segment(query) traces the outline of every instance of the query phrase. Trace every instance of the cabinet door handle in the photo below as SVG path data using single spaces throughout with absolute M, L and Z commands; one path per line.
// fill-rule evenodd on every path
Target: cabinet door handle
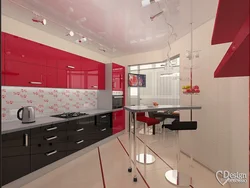
M 46 138 L 47 141 L 53 140 L 58 138 L 56 137 L 58 136 L 54 136 Z
M 106 131 L 106 128 L 102 129 L 101 128 L 101 132 Z
M 54 150 L 54 151 L 47 153 L 46 152 L 46 156 L 50 156 L 56 154 L 57 152 L 57 150 Z
M 67 66 L 67 68 L 74 69 L 76 67 L 72 66 Z
M 84 140 L 79 140 L 81 141 L 77 141 L 76 144 L 80 144 L 84 142 Z
M 24 146 L 27 147 L 28 147 L 29 143 L 28 142 L 28 134 L 25 134 L 24 137 Z
M 47 128 L 46 131 L 50 131 L 55 130 L 58 128 L 56 127 L 50 127 L 52 128 Z
M 93 88 L 97 88 L 97 86 L 90 86 Z
M 80 132 L 84 130 L 84 128 L 81 128 L 76 130 L 78 132 Z
M 43 83 L 41 82 L 31 82 L 33 81 L 29 82 L 30 84 L 37 85 L 41 85 Z
M 103 116 L 100 117 L 103 118 L 108 117 L 105 115 Z

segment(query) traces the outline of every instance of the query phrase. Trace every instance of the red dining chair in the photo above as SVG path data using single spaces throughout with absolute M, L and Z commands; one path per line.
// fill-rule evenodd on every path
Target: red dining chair
M 155 125 L 160 123 L 160 121 L 154 118 L 148 117 L 146 117 L 145 112 L 139 112 L 135 115 L 137 115 L 136 117 L 137 121 L 144 123 L 144 125 L 147 124 L 147 126 L 153 126 L 153 135 L 155 135 Z M 145 131 L 145 126 L 144 129 Z

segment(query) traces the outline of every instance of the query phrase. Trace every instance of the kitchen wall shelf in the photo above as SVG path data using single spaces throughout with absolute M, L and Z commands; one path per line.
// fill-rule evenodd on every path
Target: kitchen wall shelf
M 243 0 L 239 1 L 231 0 L 219 0 L 217 11 L 214 28 L 213 32 L 212 41 L 211 40 L 212 45 L 225 43 L 230 42 L 232 42 L 235 38 L 238 32 L 245 21 L 245 20 L 249 14 L 249 0 Z

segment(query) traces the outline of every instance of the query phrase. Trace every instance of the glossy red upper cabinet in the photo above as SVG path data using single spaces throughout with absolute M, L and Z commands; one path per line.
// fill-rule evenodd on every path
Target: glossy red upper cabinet
M 124 83 L 125 79 L 125 67 L 114 63 L 112 63 L 112 90 L 115 91 L 124 91 L 125 81 Z
M 99 74 L 98 79 L 98 89 L 101 90 L 105 90 L 105 64 L 103 63 L 98 62 L 98 76 Z
M 41 44 L 16 36 L 5 33 L 5 56 L 7 60 L 11 60 L 28 63 L 33 64 L 35 64 L 45 66 L 46 62 L 44 51 L 45 46 Z
M 46 65 L 46 75 L 45 73 L 46 81 L 46 87 L 53 88 L 57 88 L 58 86 L 58 69 L 54 67 L 47 67 Z
M 61 55 L 59 55 L 60 58 L 57 63 L 58 71 L 58 87 L 63 88 L 73 88 L 78 89 L 82 88 L 81 82 L 82 78 L 81 61 L 80 57 L 76 55 L 71 54 L 66 52 L 60 51 L 56 53 L 59 54 L 61 53 Z
M 5 33 L 4 36 L 5 41 L 4 56 L 4 70 L 2 73 L 4 77 L 4 85 L 11 86 L 19 86 L 40 87 L 46 87 L 45 68 L 46 60 L 45 56 L 41 52 L 41 45 L 37 43 L 28 40 L 12 35 Z
M 24 62 L 9 60 L 5 60 L 5 69 L 4 73 L 5 81 L 5 85 L 10 86 L 20 86 L 39 87 L 45 87 L 46 85 L 45 80 L 46 82 L 45 75 L 45 67 L 40 65 L 24 63 Z
M 89 59 L 85 58 L 83 58 L 82 63 L 82 69 L 83 75 L 82 86 L 84 89 L 103 90 L 105 89 L 105 64 Z
M 125 128 L 125 112 L 124 110 L 120 110 L 120 111 L 113 112 L 113 134 L 115 134 L 119 132 L 124 130 Z
M 1 56 L 1 81 L 2 85 L 5 85 L 5 78 L 3 72 L 4 74 L 5 68 L 5 62 L 4 64 L 5 58 L 4 59 L 5 55 L 5 52 L 4 54 L 5 50 L 4 51 L 5 47 L 5 34 L 3 33 L 1 33 L 1 51 L 2 49 Z

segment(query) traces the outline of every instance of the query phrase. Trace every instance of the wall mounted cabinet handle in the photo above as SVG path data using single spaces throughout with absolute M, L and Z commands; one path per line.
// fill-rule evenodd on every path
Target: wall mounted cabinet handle
M 29 82 L 30 84 L 37 85 L 41 85 L 43 83 L 41 82 Z
M 53 140 L 58 138 L 56 137 L 58 136 L 54 136 L 46 138 L 47 141 Z
M 101 130 L 101 132 L 106 131 L 106 128 L 105 128 Z
M 46 156 L 50 156 L 56 154 L 57 152 L 57 150 L 54 150 L 54 151 L 47 153 L 46 152 Z
M 90 86 L 93 88 L 97 88 L 97 86 Z
M 24 137 L 24 146 L 27 147 L 28 147 L 29 143 L 28 142 L 28 134 L 25 134 Z
M 77 141 L 76 144 L 80 144 L 84 142 L 84 140 L 79 140 L 81 141 Z
M 84 128 L 81 128 L 76 130 L 78 132 L 80 132 L 84 130 Z
M 67 66 L 67 68 L 74 69 L 76 67 L 72 66 Z
M 57 129 L 57 127 L 50 127 L 52 128 L 47 128 L 46 131 L 52 131 Z
M 108 117 L 105 115 L 103 116 L 100 117 L 103 118 Z

